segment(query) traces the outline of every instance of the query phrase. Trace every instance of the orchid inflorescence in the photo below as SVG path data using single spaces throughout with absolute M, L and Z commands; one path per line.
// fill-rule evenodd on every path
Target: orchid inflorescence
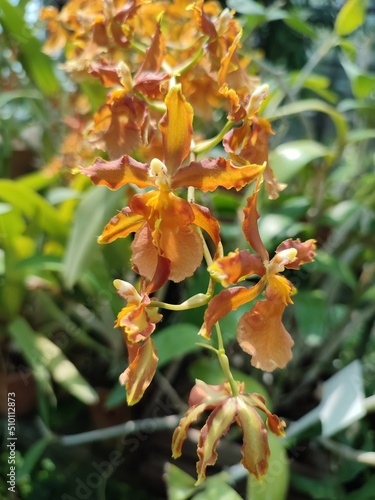
M 285 186 L 276 181 L 268 161 L 268 138 L 273 132 L 268 121 L 258 115 L 268 94 L 268 87 L 246 72 L 247 58 L 240 54 L 241 29 L 232 11 L 221 8 L 216 1 L 167 0 L 71 0 L 60 13 L 51 7 L 44 9 L 42 17 L 49 22 L 50 35 L 45 49 L 50 52 L 66 47 L 65 69 L 80 82 L 86 78 L 97 79 L 108 92 L 105 101 L 94 114 L 84 139 L 103 154 L 89 166 L 81 164 L 80 171 L 97 184 L 116 190 L 131 184 L 139 189 L 130 196 L 128 204 L 107 223 L 98 241 L 104 244 L 135 234 L 131 244 L 133 270 L 140 277 L 138 287 L 117 278 L 113 283 L 126 305 L 118 314 L 115 326 L 122 329 L 130 363 L 119 379 L 126 388 L 128 405 L 139 402 L 154 376 L 159 358 L 151 335 L 163 318 L 160 309 L 181 310 L 207 306 L 199 334 L 208 341 L 207 345 L 218 357 L 226 382 L 222 385 L 209 385 L 198 379 L 190 394 L 189 409 L 173 435 L 172 452 L 175 458 L 179 456 L 189 427 L 204 411 L 212 410 L 198 438 L 197 484 L 205 478 L 207 466 L 216 463 L 216 444 L 235 421 L 243 431 L 242 464 L 259 479 L 266 474 L 270 452 L 265 425 L 257 410 L 266 414 L 268 430 L 279 436 L 284 434 L 285 423 L 268 410 L 261 395 L 244 393 L 244 384 L 233 379 L 218 321 L 237 308 L 263 295 L 238 321 L 237 338 L 241 349 L 250 355 L 252 365 L 264 371 L 285 367 L 292 356 L 293 340 L 281 322 L 285 307 L 291 303 L 295 288 L 281 273 L 286 269 L 296 269 L 314 259 L 315 241 L 286 240 L 280 244 L 271 259 L 262 241 L 258 228 L 257 197 L 264 181 L 269 198 L 274 199 Z M 207 207 L 196 202 L 196 190 L 205 193 L 221 188 L 239 190 L 252 185 L 253 189 L 245 207 L 242 229 L 250 249 L 236 249 L 225 255 L 220 236 L 220 224 Z M 194 295 L 181 304 L 170 304 L 159 300 L 157 293 L 168 281 L 181 282 L 192 276 L 205 260 L 210 279 L 207 291 Z M 218 117 L 224 121 L 223 128 L 211 137 L 206 137 L 211 125 Z M 244 280 L 255 275 L 260 280 L 249 288 Z M 221 145 L 221 154 L 209 156 L 209 152 Z M 214 327 L 217 335 L 215 346 L 210 336 Z M 225 288 L 215 295 L 217 281 Z M 198 129 L 192 129 L 195 116 Z

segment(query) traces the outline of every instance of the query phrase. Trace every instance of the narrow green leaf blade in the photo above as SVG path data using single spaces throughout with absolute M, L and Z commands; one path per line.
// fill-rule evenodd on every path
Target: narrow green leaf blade
M 68 360 L 59 347 L 47 338 L 34 331 L 26 321 L 19 316 L 10 324 L 9 329 L 26 358 L 29 363 L 36 371 L 41 370 L 49 372 L 54 380 L 62 386 L 68 392 L 84 403 L 89 405 L 98 402 L 98 396 L 96 392 L 80 374 L 72 362 Z
M 22 465 L 18 468 L 17 473 L 17 480 L 21 481 L 30 475 L 38 461 L 39 461 L 44 451 L 48 445 L 51 441 L 51 437 L 47 436 L 40 439 L 33 444 L 24 455 Z
M 53 64 L 50 58 L 42 52 L 42 47 L 41 43 L 33 34 L 31 30 L 23 18 L 21 9 L 13 5 L 7 0 L 2 0 L 0 7 L 0 22 L 11 44 L 15 44 L 20 54 L 19 58 L 22 65 L 29 77 L 44 94 L 53 95 L 57 93 L 60 89 L 60 85 L 53 69 Z
M 0 179 L 0 199 L 4 200 L 23 213 L 23 215 L 37 223 L 42 230 L 46 231 L 49 235 L 63 241 L 67 234 L 67 224 L 61 218 L 58 211 L 52 206 L 40 195 L 21 182 L 7 179 Z
M 71 232 L 63 262 L 63 275 L 66 286 L 71 287 L 77 282 L 82 274 L 88 267 L 92 261 L 93 257 L 98 250 L 97 238 L 101 233 L 105 225 L 114 214 L 120 200 L 123 196 L 122 189 L 115 192 L 108 190 L 106 187 L 100 186 L 91 188 L 83 197 L 75 215 L 74 224 Z

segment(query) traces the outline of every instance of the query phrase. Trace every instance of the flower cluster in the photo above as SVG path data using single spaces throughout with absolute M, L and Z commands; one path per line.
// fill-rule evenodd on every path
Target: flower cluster
M 241 427 L 243 434 L 243 464 L 256 478 L 266 474 L 269 455 L 266 430 L 257 409 L 266 414 L 269 429 L 277 435 L 283 435 L 284 423 L 269 412 L 262 397 L 256 394 L 244 394 L 243 384 L 233 379 L 218 323 L 221 318 L 264 293 L 265 298 L 258 301 L 239 321 L 237 333 L 239 346 L 250 355 L 253 366 L 267 371 L 284 367 L 291 357 L 292 338 L 282 325 L 282 315 L 296 289 L 282 274 L 285 268 L 296 269 L 314 259 L 315 241 L 286 240 L 279 245 L 272 260 L 263 244 L 258 229 L 257 197 L 263 181 L 270 198 L 277 198 L 284 186 L 276 181 L 268 162 L 268 138 L 273 132 L 268 121 L 259 115 L 268 93 L 268 87 L 246 72 L 247 59 L 240 55 L 241 29 L 229 9 L 222 10 L 217 1 L 189 0 L 130 0 L 104 1 L 70 0 L 60 13 L 50 7 L 43 10 L 42 17 L 47 21 L 51 35 L 45 47 L 50 53 L 65 47 L 66 59 L 65 68 L 77 82 L 87 82 L 95 89 L 95 85 L 107 91 L 104 102 L 92 115 L 91 123 L 86 129 L 85 141 L 102 154 L 89 166 L 82 160 L 80 171 L 97 184 L 116 190 L 128 185 L 136 186 L 123 209 L 111 218 L 99 238 L 99 243 L 106 244 L 134 234 L 131 245 L 133 270 L 139 277 L 140 288 L 116 278 L 114 285 L 126 304 L 119 314 L 115 326 L 122 329 L 130 363 L 119 379 L 126 386 L 128 405 L 137 403 L 151 382 L 157 368 L 158 359 L 152 336 L 156 326 L 162 319 L 159 309 L 185 310 L 207 305 L 200 335 L 210 341 L 214 325 L 217 332 L 217 347 L 209 346 L 217 355 L 227 381 L 223 386 L 210 386 L 201 381 L 197 382 L 190 395 L 188 412 L 173 436 L 173 456 L 179 456 L 188 427 L 206 410 L 213 410 L 201 431 L 198 446 L 198 483 L 204 479 L 206 467 L 215 463 L 217 443 L 234 421 Z M 253 191 L 244 209 L 243 232 L 253 252 L 236 249 L 225 256 L 220 235 L 220 223 L 211 213 L 209 207 L 195 202 L 195 191 L 207 193 L 217 189 L 240 190 L 253 184 Z M 157 300 L 157 291 L 170 281 L 178 283 L 194 275 L 202 261 L 206 262 L 210 280 L 207 291 L 190 298 L 181 304 L 168 304 Z M 236 285 L 254 274 L 259 277 L 258 283 L 250 288 Z M 215 296 L 215 284 L 218 280 L 226 288 Z M 209 154 L 217 146 L 221 154 Z

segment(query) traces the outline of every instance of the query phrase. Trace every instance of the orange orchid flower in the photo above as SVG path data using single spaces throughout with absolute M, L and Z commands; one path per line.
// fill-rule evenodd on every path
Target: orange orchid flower
M 257 225 L 258 214 L 256 210 L 257 190 L 247 201 L 247 206 L 244 210 L 245 216 L 243 223 L 243 231 L 248 242 L 257 253 L 253 254 L 246 250 L 231 252 L 228 256 L 216 259 L 209 269 L 211 275 L 225 286 L 237 283 L 252 275 L 257 275 L 261 277 L 258 283 L 249 289 L 241 286 L 229 288 L 221 292 L 211 300 L 205 313 L 204 323 L 200 331 L 201 336 L 209 338 L 214 324 L 231 311 L 255 299 L 265 289 L 266 299 L 257 302 L 251 311 L 245 313 L 239 321 L 237 332 L 237 338 L 241 348 L 252 356 L 251 361 L 252 365 L 265 371 L 273 371 L 276 367 L 283 368 L 292 357 L 291 349 L 294 343 L 291 337 L 282 324 L 282 317 L 285 307 L 289 304 L 293 303 L 291 297 L 296 291 L 292 283 L 280 274 L 285 268 L 298 269 L 300 265 L 312 261 L 315 254 L 315 240 L 310 239 L 302 243 L 299 239 L 295 240 L 288 239 L 279 245 L 274 256 L 271 260 L 260 238 Z
M 151 382 L 155 373 L 157 367 L 158 359 L 154 344 L 150 336 L 155 329 L 155 325 L 162 320 L 162 315 L 157 312 L 157 308 L 153 307 L 149 307 L 151 300 L 148 296 L 147 289 L 140 295 L 134 287 L 129 283 L 118 279 L 113 281 L 118 294 L 127 301 L 127 305 L 119 312 L 115 326 L 122 329 L 125 341 L 127 346 L 129 358 L 129 364 L 125 371 L 120 375 L 120 383 L 126 386 L 127 392 L 127 401 L 130 406 L 136 403 L 142 398 L 144 392 Z
M 178 197 L 172 191 L 177 188 L 190 186 L 205 191 L 212 191 L 219 186 L 240 189 L 257 178 L 264 171 L 264 166 L 249 163 L 239 167 L 223 157 L 190 162 L 187 166 L 182 165 L 189 154 L 193 134 L 192 121 L 194 112 L 183 96 L 180 85 L 176 85 L 168 93 L 165 100 L 167 111 L 159 124 L 163 142 L 163 162 L 155 158 L 149 164 L 141 163 L 126 154 L 115 161 L 96 160 L 92 167 L 80 169 L 98 185 L 105 185 L 113 190 L 132 182 L 140 188 L 151 187 L 158 188 L 142 194 L 135 194 L 129 202 L 129 206 L 113 217 L 99 238 L 99 243 L 109 243 L 120 237 L 127 237 L 132 231 L 136 233 L 132 246 L 133 253 L 132 262 L 138 273 L 150 280 L 159 281 L 160 273 L 167 276 L 173 281 L 178 282 L 192 275 L 200 264 L 203 257 L 203 242 L 196 225 L 208 233 L 217 248 L 220 243 L 218 222 L 210 214 L 206 208 Z
M 199 458 L 197 465 L 198 478 L 196 484 L 197 486 L 205 479 L 207 466 L 215 464 L 217 457 L 216 448 L 220 439 L 228 432 L 230 426 L 235 422 L 241 427 L 243 433 L 242 458 L 241 462 L 247 470 L 257 478 L 263 477 L 267 471 L 270 453 L 266 429 L 262 419 L 256 410 L 260 410 L 266 414 L 268 428 L 276 435 L 283 436 L 285 423 L 267 409 L 263 396 L 255 393 L 251 394 L 244 393 L 244 383 L 237 383 L 239 395 L 233 396 L 228 382 L 222 385 L 209 385 L 200 380 L 196 380 L 196 385 L 192 388 L 189 399 L 189 408 L 173 435 L 172 444 L 172 456 L 177 459 L 181 454 L 183 444 L 187 436 L 188 429 L 205 410 L 212 410 L 205 424 L 201 430 L 197 450 Z

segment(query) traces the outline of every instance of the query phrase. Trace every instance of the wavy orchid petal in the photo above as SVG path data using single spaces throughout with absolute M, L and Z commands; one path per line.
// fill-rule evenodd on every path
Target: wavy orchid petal
M 133 196 L 129 203 L 132 210 L 142 216 L 148 224 L 138 232 L 132 244 L 133 256 L 132 260 L 139 273 L 152 281 L 156 270 L 159 255 L 170 261 L 170 270 L 169 279 L 175 282 L 179 282 L 193 274 L 202 261 L 203 255 L 203 243 L 201 238 L 193 224 L 195 216 L 192 207 L 187 201 L 176 196 L 168 191 L 155 191 Z
M 125 238 L 133 232 L 137 231 L 141 228 L 144 223 L 143 217 L 141 215 L 135 214 L 127 207 L 121 210 L 122 211 L 115 215 L 105 227 L 101 235 L 98 239 L 98 243 L 103 244 L 110 243 L 114 241 L 118 238 Z
M 245 216 L 242 225 L 243 232 L 249 244 L 262 259 L 264 261 L 269 261 L 269 255 L 260 237 L 258 226 L 259 213 L 257 211 L 257 198 L 259 189 L 258 186 L 251 197 L 247 198 L 247 206 L 243 209 Z
M 289 239 L 284 241 L 276 248 L 276 254 L 287 249 L 296 249 L 297 253 L 296 257 L 292 262 L 285 264 L 285 267 L 289 269 L 294 269 L 298 270 L 302 264 L 308 263 L 313 261 L 315 256 L 316 246 L 316 240 L 310 239 L 302 243 L 299 238 L 295 240 Z
M 166 72 L 160 70 L 165 54 L 166 40 L 160 28 L 160 20 L 156 26 L 154 35 L 151 44 L 147 50 L 143 63 L 134 77 L 134 90 L 139 91 L 143 94 L 151 98 L 157 98 L 160 94 L 160 86 L 163 81 L 166 81 L 169 76 Z
M 267 432 L 264 426 L 262 419 L 255 409 L 250 406 L 246 405 L 242 398 L 237 398 L 237 416 L 236 420 L 241 428 L 243 433 L 243 444 L 241 448 L 242 458 L 241 462 L 247 470 L 251 473 L 258 479 L 262 478 L 266 474 L 268 467 L 270 452 L 268 442 Z
M 282 324 L 282 316 L 285 308 L 284 304 L 267 300 L 263 300 L 257 302 L 251 311 L 244 314 L 239 322 L 237 332 L 237 339 L 242 349 L 252 356 L 251 363 L 254 367 L 259 368 L 264 371 L 270 372 L 277 368 L 284 368 L 292 357 L 291 347 L 295 344 L 291 337 Z
M 281 437 L 285 436 L 285 429 L 286 425 L 284 421 L 279 419 L 276 415 L 271 413 L 266 406 L 265 399 L 262 395 L 255 393 L 243 395 L 243 398 L 249 406 L 252 406 L 257 408 L 266 414 L 267 418 L 267 425 L 271 431 L 276 435 Z
M 211 266 L 209 266 L 208 270 L 213 278 L 219 281 L 223 286 L 227 287 L 231 284 L 236 284 L 240 281 L 251 275 L 263 276 L 265 273 L 265 267 L 259 256 L 252 254 L 247 250 L 237 250 L 235 252 L 231 252 L 226 256 L 215 260 Z
M 197 463 L 197 470 L 198 478 L 195 484 L 197 486 L 205 479 L 207 466 L 214 465 L 217 459 L 217 455 L 216 448 L 219 441 L 228 431 L 230 426 L 234 422 L 237 410 L 236 398 L 229 398 L 224 402 L 222 403 L 213 410 L 202 429 L 200 434 L 197 451 L 200 460 Z
M 130 209 L 135 213 L 143 216 L 153 230 L 157 227 L 162 231 L 164 227 L 172 230 L 177 226 L 186 226 L 194 222 L 194 214 L 190 204 L 185 200 L 178 197 L 169 191 L 151 191 L 147 193 L 134 195 L 129 202 Z
M 209 235 L 215 246 L 215 257 L 216 257 L 221 243 L 220 234 L 220 226 L 218 221 L 212 216 L 207 208 L 192 202 L 191 207 L 194 214 L 194 224 L 202 229 Z
M 130 283 L 118 279 L 113 281 L 118 295 L 126 300 L 127 304 L 119 313 L 114 327 L 121 327 L 125 336 L 127 341 L 132 343 L 144 341 L 150 336 L 155 329 L 156 323 L 160 322 L 163 316 L 157 312 L 157 308 L 150 306 L 151 301 L 147 294 L 140 295 Z
M 142 145 L 152 129 L 148 119 L 148 112 L 146 103 L 136 96 L 130 95 L 125 89 L 112 91 L 108 96 L 105 104 L 95 113 L 93 126 L 89 131 L 89 140 L 94 144 L 98 143 L 100 148 L 108 151 L 110 158 L 116 159 L 125 154 L 130 154 L 137 148 Z
M 179 426 L 175 430 L 172 439 L 172 455 L 175 459 L 181 456 L 182 452 L 182 447 L 185 440 L 187 436 L 187 432 L 191 424 L 195 422 L 198 418 L 206 409 L 206 405 L 207 404 L 203 403 L 189 408 L 185 416 L 180 421 Z
M 158 264 L 158 252 L 153 243 L 151 228 L 145 222 L 142 227 L 137 232 L 131 244 L 133 269 L 142 276 L 150 280 L 152 280 L 156 272 Z
M 193 225 L 185 227 L 180 227 L 173 231 L 166 231 L 161 234 L 160 241 L 160 248 L 163 253 L 163 256 L 170 260 L 171 264 L 169 279 L 177 283 L 182 281 L 186 278 L 192 276 L 201 263 L 203 258 L 203 244 L 202 239 Z
M 189 154 L 193 133 L 192 123 L 193 117 L 193 110 L 191 106 L 186 100 L 181 89 L 181 85 L 175 85 L 168 93 L 165 99 L 165 103 L 167 107 L 167 112 L 158 124 L 161 131 L 163 139 L 164 155 L 164 163 L 166 164 L 169 175 L 172 177 L 178 168 Z
M 106 186 L 113 190 L 115 190 L 129 183 L 132 183 L 141 188 L 155 185 L 149 175 L 149 168 L 147 164 L 138 162 L 128 155 L 124 155 L 116 160 L 110 161 L 103 160 L 102 158 L 97 158 L 92 166 L 87 168 L 81 168 L 80 171 L 91 179 L 94 184 Z
M 264 171 L 265 165 L 248 164 L 238 167 L 234 166 L 231 161 L 221 157 L 217 158 L 205 159 L 199 162 L 192 162 L 187 166 L 179 168 L 173 177 L 171 185 L 173 189 L 180 187 L 184 187 L 191 186 L 199 189 L 204 192 L 213 191 L 220 186 L 229 189 L 235 188 L 237 191 L 257 179 Z
M 251 301 L 259 295 L 264 287 L 264 284 L 261 279 L 256 285 L 249 289 L 242 287 L 234 287 L 222 291 L 211 300 L 205 312 L 203 325 L 198 333 L 209 340 L 213 326 L 222 318 L 232 311 L 244 304 Z
M 129 357 L 129 365 L 119 378 L 121 385 L 125 385 L 127 393 L 127 404 L 131 406 L 137 403 L 142 397 L 145 391 L 150 384 L 155 374 L 158 362 L 157 353 L 151 338 L 148 338 L 143 344 L 139 343 L 133 343 L 127 342 Z
M 208 384 L 201 380 L 196 379 L 195 384 L 190 392 L 189 399 L 188 403 L 190 407 L 198 405 L 204 402 L 207 406 L 207 409 L 212 409 L 215 405 L 224 400 L 228 398 L 231 394 L 225 384 L 216 385 Z
M 171 261 L 168 259 L 159 255 L 157 257 L 157 263 L 155 271 L 153 276 L 151 280 L 147 284 L 145 288 L 146 293 L 150 294 L 159 289 L 165 284 L 170 277 L 171 269 Z

